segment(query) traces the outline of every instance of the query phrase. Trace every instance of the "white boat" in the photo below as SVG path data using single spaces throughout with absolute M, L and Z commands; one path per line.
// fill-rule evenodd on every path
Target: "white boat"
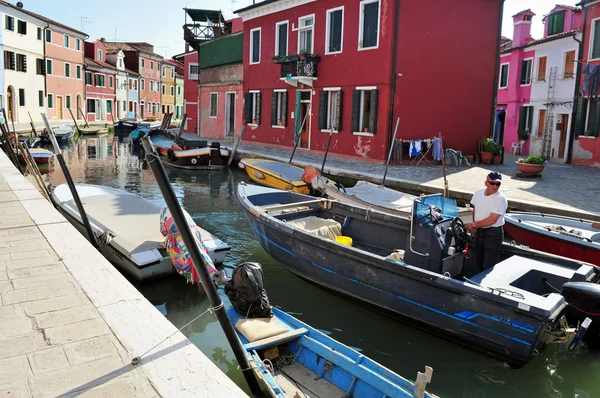
M 75 185 L 100 246 L 100 250 L 105 257 L 124 272 L 138 280 L 143 281 L 169 275 L 175 272 L 173 265 L 163 243 L 165 239 L 160 232 L 160 214 L 162 207 L 150 201 L 128 192 L 103 186 L 84 184 Z M 52 198 L 61 213 L 85 236 L 87 235 L 78 210 L 67 184 L 62 184 L 53 191 Z M 231 247 L 205 230 L 201 229 L 202 240 L 214 264 L 221 264 Z
M 342 186 L 334 185 L 332 181 L 320 175 L 312 178 L 311 185 L 314 190 L 320 192 L 329 198 L 333 199 L 356 206 L 370 208 L 381 212 L 403 217 L 409 217 L 414 201 L 418 197 L 413 195 L 394 190 L 381 185 L 377 185 L 366 181 L 358 181 L 354 187 L 346 188 Z M 472 208 L 458 208 L 458 216 L 466 223 L 472 222 Z

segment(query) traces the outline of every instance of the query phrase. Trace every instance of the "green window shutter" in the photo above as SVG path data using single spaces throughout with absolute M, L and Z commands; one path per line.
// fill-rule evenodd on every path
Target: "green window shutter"
M 256 113 L 257 121 L 257 125 L 260 125 L 261 123 L 261 93 L 258 93 L 256 94 L 257 98 L 257 109 Z
M 584 134 L 584 126 L 586 117 L 585 112 L 587 105 L 587 99 L 583 98 L 576 99 L 577 103 L 576 109 L 577 109 L 576 113 L 575 124 L 575 137 L 577 137 Z
M 28 56 L 24 55 L 22 57 L 22 64 L 23 72 L 27 72 L 27 57 Z
M 288 96 L 287 91 L 282 93 L 282 118 L 283 126 L 287 126 L 287 122 L 288 102 Z
M 360 125 L 359 127 L 360 117 L 360 105 L 361 91 L 359 90 L 355 90 L 353 91 L 352 114 L 352 132 L 356 132 L 360 131 Z
M 378 89 L 373 89 L 375 90 L 371 90 L 371 101 L 369 127 L 369 131 L 374 134 L 375 132 L 376 134 L 377 124 L 378 99 Z
M 526 106 L 526 112 L 528 116 L 527 121 L 527 128 L 531 134 L 532 130 L 533 114 L 533 107 L 531 106 Z
M 501 78 L 500 87 L 507 87 L 508 70 L 508 66 L 503 66 L 501 72 Z
M 337 100 L 335 105 L 336 107 L 336 129 L 338 132 L 341 131 L 342 127 L 342 116 L 341 118 L 342 110 L 342 96 L 343 92 L 341 89 L 339 92 L 338 90 Z
M 526 61 L 522 61 L 521 75 L 521 79 L 520 80 L 521 84 L 527 84 L 527 67 L 528 63 Z
M 328 92 L 324 90 L 322 90 L 319 94 L 319 101 L 318 128 L 322 130 L 322 129 L 326 129 L 328 128 L 327 123 L 327 114 L 328 110 L 326 108 L 327 106 Z
M 252 94 L 250 93 L 245 93 L 244 96 L 244 118 L 247 124 L 252 122 L 252 107 L 251 109 L 252 103 L 251 105 L 252 99 Z
M 11 52 L 10 55 L 10 65 L 12 70 L 16 70 L 16 54 L 13 52 Z
M 564 24 L 565 12 L 561 12 L 560 14 L 556 14 L 554 17 L 553 34 L 562 33 L 564 30 Z
M 526 121 L 527 111 L 526 107 L 522 106 L 520 107 L 519 116 L 519 131 L 525 130 L 526 128 Z
M 277 123 L 277 101 L 278 93 L 276 92 L 272 92 L 271 112 L 271 125 L 276 127 Z
M 595 101 L 590 104 L 590 106 L 596 106 L 596 110 L 594 124 L 593 136 L 598 137 L 600 129 L 600 100 L 596 98 Z
M 592 50 L 592 57 L 593 59 L 600 58 L 600 20 L 596 20 L 594 23 L 594 34 L 592 43 L 593 47 Z

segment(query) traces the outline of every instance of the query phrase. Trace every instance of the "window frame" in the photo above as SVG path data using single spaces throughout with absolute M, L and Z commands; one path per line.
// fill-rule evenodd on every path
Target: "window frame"
M 364 99 L 364 92 L 368 92 L 372 95 L 372 90 L 378 90 L 378 86 L 361 86 L 354 89 L 361 92 L 360 101 L 359 109 L 360 107 L 359 122 L 359 128 L 364 130 L 364 117 L 363 110 L 365 106 Z M 367 132 L 363 131 L 352 131 L 352 135 L 363 136 L 373 136 L 376 134 L 371 131 Z M 371 116 L 369 112 L 369 121 Z M 371 100 L 372 102 L 372 97 Z
M 289 55 L 289 20 L 284 20 L 286 21 L 281 21 L 276 23 L 275 26 L 275 53 L 274 51 L 275 56 L 285 56 Z M 279 27 L 283 25 L 286 25 L 286 49 L 285 54 L 278 54 L 280 41 Z
M 190 62 L 188 65 L 188 79 L 193 80 L 197 80 L 199 79 L 199 75 L 198 62 Z M 192 68 L 195 67 L 197 68 L 197 73 L 193 74 L 192 72 Z M 195 78 L 193 77 L 194 75 L 195 77 Z
M 71 78 L 71 64 L 66 62 L 64 64 L 64 72 L 65 78 Z M 67 72 L 68 70 L 68 74 Z
M 96 52 L 97 60 L 104 62 L 103 61 L 103 53 L 102 49 L 97 49 L 97 54 Z
M 574 79 L 576 74 L 576 68 L 574 64 L 577 57 L 577 50 L 573 49 L 566 51 L 563 52 L 563 69 L 562 78 L 565 79 Z M 572 72 L 568 73 L 567 70 L 567 56 L 569 53 L 573 53 L 573 64 L 571 68 Z
M 162 93 L 160 93 L 164 96 L 166 96 L 166 85 L 164 84 L 162 84 Z
M 65 99 L 64 108 L 67 109 L 71 109 L 71 95 L 67 94 L 65 95 Z
M 548 55 L 541 55 L 538 57 L 536 57 L 535 68 L 535 74 L 534 72 L 536 82 L 545 82 L 546 80 L 546 75 L 548 67 Z M 540 68 L 540 60 L 542 59 L 545 58 L 546 66 L 545 64 L 545 69 L 546 69 L 544 74 L 543 79 L 540 79 L 540 74 L 539 76 Z M 533 80 L 533 75 L 532 78 Z
M 297 33 L 297 53 L 301 53 L 301 48 L 300 44 L 301 40 L 301 34 L 309 30 L 312 32 L 311 37 L 311 52 L 306 52 L 311 54 L 315 52 L 314 44 L 315 38 L 315 33 L 314 29 L 316 21 L 315 14 L 311 14 L 305 15 L 298 18 L 298 28 L 296 29 Z M 306 26 L 301 26 L 301 23 L 306 20 L 312 18 L 312 25 Z
M 81 40 L 77 38 L 75 39 L 76 47 L 75 49 L 78 51 L 81 51 Z
M 249 90 L 248 93 L 251 94 L 251 119 L 252 123 L 250 122 L 247 123 L 248 126 L 259 126 L 259 123 L 253 123 L 254 119 L 258 116 L 258 98 L 261 94 L 260 90 Z
M 253 65 L 260 64 L 261 58 L 262 36 L 261 27 L 259 27 L 250 30 L 250 36 L 249 34 L 250 40 L 249 62 L 249 65 Z M 254 49 L 254 42 L 253 37 L 255 32 L 258 32 L 259 36 L 258 45 L 258 61 L 253 61 Z
M 51 44 L 52 42 L 52 30 L 48 28 L 45 29 L 44 41 Z
M 378 49 L 380 44 L 381 16 L 381 0 L 364 0 L 360 2 L 359 11 L 358 39 L 358 51 L 362 51 Z M 377 38 L 376 45 L 371 47 L 364 47 L 362 43 L 363 43 L 363 39 L 364 9 L 365 5 L 374 3 L 378 3 L 378 9 L 377 32 Z
M 38 90 L 38 106 L 40 107 L 44 107 L 45 105 L 45 100 L 44 91 L 42 90 Z
M 51 59 L 46 59 L 46 75 L 53 75 L 53 60 Z
M 76 65 L 76 74 L 75 78 L 77 79 L 81 79 L 81 74 L 82 68 L 81 70 L 81 65 Z
M 209 118 L 217 118 L 218 116 L 218 92 L 210 92 L 209 111 Z M 213 107 L 213 96 L 215 97 L 215 101 L 214 108 Z
M 509 62 L 503 63 L 500 64 L 500 74 L 498 84 L 498 89 L 507 89 L 508 87 L 509 78 L 510 74 L 510 60 Z M 502 86 L 502 70 L 505 65 L 507 68 L 506 86 Z
M 18 91 L 18 99 L 19 107 L 25 107 L 26 105 L 26 93 L 25 88 L 19 88 Z
M 113 88 L 114 86 L 114 79 L 112 75 L 109 75 L 108 84 L 109 84 L 108 88 Z
M 337 109 L 337 102 L 341 92 L 342 92 L 342 87 L 326 87 L 321 90 L 327 92 L 327 100 L 325 112 L 326 114 L 326 126 L 331 126 L 332 115 L 335 115 L 335 119 L 338 120 Z M 339 134 L 339 125 L 334 129 L 327 128 L 319 130 L 322 132 Z M 335 93 L 336 97 L 335 102 L 332 103 L 333 99 L 332 93 Z M 332 108 L 332 113 L 328 112 Z M 340 120 L 341 123 L 341 117 Z
M 15 30 L 15 28 L 14 17 L 9 15 L 5 15 L 4 24 L 5 31 L 6 30 L 14 32 Z M 9 25 L 8 21 L 12 21 L 11 22 Z M 11 28 L 12 26 L 12 30 Z
M 63 47 L 68 48 L 70 48 L 70 39 L 68 35 L 66 34 L 64 34 L 63 41 Z
M 49 109 L 53 109 L 55 108 L 54 99 L 54 94 L 50 93 L 48 93 L 46 97 L 47 97 L 46 101 L 48 110 Z
M 524 58 L 521 63 L 521 73 L 523 69 L 523 63 L 527 61 L 530 61 L 529 74 L 529 82 L 527 83 L 522 83 L 523 79 L 523 76 L 520 76 L 520 80 L 519 80 L 521 88 L 522 87 L 529 86 L 532 84 L 533 74 L 533 57 L 527 57 L 529 58 Z
M 325 45 L 325 55 L 339 54 L 343 52 L 344 32 L 345 6 L 342 6 L 326 10 L 326 24 Z M 330 31 L 330 15 L 334 12 L 342 10 L 341 28 L 340 47 L 340 51 L 329 51 Z
M 279 122 L 283 122 L 287 115 L 283 114 L 284 109 L 283 104 L 284 95 L 288 91 L 285 89 L 273 89 L 273 95 L 276 96 L 277 105 L 276 106 L 276 113 L 277 125 L 271 125 L 272 128 L 277 128 L 284 129 L 287 127 L 284 125 L 279 125 Z
M 91 71 L 85 71 L 84 75 L 85 83 L 86 86 L 93 86 L 94 81 L 93 74 Z M 88 85 L 87 81 L 87 77 L 89 73 L 90 78 L 90 82 Z
M 42 41 L 43 37 L 43 32 L 42 28 L 38 26 L 36 30 L 36 39 L 40 41 Z
M 23 20 L 17 19 L 16 30 L 17 33 L 21 35 L 27 35 L 27 22 Z M 20 30 L 20 26 L 24 26 L 24 32 L 21 32 Z
M 594 36 L 596 28 L 596 24 L 598 21 L 598 28 L 600 28 L 600 17 L 591 20 L 591 26 L 589 40 L 590 46 L 589 44 L 588 55 L 588 61 L 596 60 L 600 60 L 600 42 L 596 44 L 598 44 L 598 53 L 596 58 L 593 57 L 594 43 Z

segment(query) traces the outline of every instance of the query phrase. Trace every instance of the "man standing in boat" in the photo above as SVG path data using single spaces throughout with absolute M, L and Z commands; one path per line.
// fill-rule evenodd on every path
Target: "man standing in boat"
M 501 247 L 504 235 L 503 231 L 504 219 L 504 215 L 507 209 L 507 200 L 503 193 L 499 191 L 501 183 L 502 177 L 500 173 L 492 171 L 487 176 L 485 183 L 485 188 L 478 189 L 473 195 L 470 203 L 474 207 L 473 216 L 474 222 L 467 225 L 467 230 L 476 237 L 476 253 L 477 265 L 480 272 L 494 266 L 498 261 Z

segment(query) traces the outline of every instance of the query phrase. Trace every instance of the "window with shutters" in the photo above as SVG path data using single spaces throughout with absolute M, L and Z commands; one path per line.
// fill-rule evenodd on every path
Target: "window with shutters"
M 80 42 L 81 43 L 80 39 L 76 39 L 75 42 L 76 46 L 76 50 L 79 51 L 81 50 L 81 46 Z
M 276 24 L 275 56 L 284 56 L 288 55 L 288 31 L 289 21 L 284 21 Z
M 162 87 L 162 95 L 166 95 L 166 85 L 163 84 Z
M 590 42 L 589 59 L 600 59 L 600 17 L 592 20 L 591 24 L 592 28 L 590 34 Z
M 53 101 L 53 94 L 48 94 L 47 97 L 47 107 L 50 109 L 54 108 Z
M 217 117 L 218 99 L 218 94 L 214 92 L 210 94 L 210 116 L 211 118 L 215 118 Z
M 377 125 L 378 91 L 375 87 L 358 87 L 353 93 L 352 116 L 352 130 L 354 134 L 366 134 L 370 135 L 376 133 Z
M 112 100 L 106 100 L 106 111 L 108 114 L 112 114 L 113 103 Z
M 14 31 L 14 18 L 10 16 L 6 15 L 5 18 L 5 29 L 10 31 Z
M 81 79 L 81 67 L 80 65 L 76 65 L 76 77 L 77 79 Z
M 109 76 L 109 88 L 113 88 L 113 76 Z
M 65 105 L 66 109 L 71 109 L 71 97 L 70 95 L 66 95 L 65 100 Z
M 261 124 L 261 93 L 258 91 L 251 91 L 245 95 L 244 112 L 245 113 L 244 117 L 247 123 L 247 124 L 256 126 Z
M 546 20 L 547 28 L 547 36 L 552 35 L 564 32 L 564 27 L 565 11 L 547 16 Z
M 587 118 L 586 122 L 585 135 L 591 135 L 598 136 L 598 131 L 600 127 L 597 120 L 600 115 L 598 108 L 598 106 L 600 103 L 597 98 L 592 98 L 587 101 Z
M 544 82 L 546 78 L 546 72 L 547 58 L 548 57 L 544 56 L 543 57 L 539 57 L 537 61 L 537 74 L 536 81 L 540 82 Z
M 313 53 L 314 45 L 314 13 L 313 15 L 303 16 L 298 19 L 298 53 L 303 53 L 303 52 L 311 54 Z
M 41 27 L 37 27 L 37 40 L 42 40 L 42 29 Z
M 19 106 L 24 106 L 26 105 L 25 100 L 25 89 L 21 88 L 18 90 L 19 94 Z
M 96 111 L 96 103 L 95 99 L 87 99 L 86 103 L 87 105 L 87 112 L 90 113 L 95 113 Z
M 38 93 L 38 99 L 39 107 L 44 107 L 44 92 L 43 90 L 39 90 Z
M 326 42 L 326 54 L 334 54 L 342 52 L 343 42 L 343 22 L 344 6 L 328 10 L 327 13 Z
M 170 95 L 173 96 L 174 96 L 175 90 L 174 92 L 175 87 L 173 86 L 171 86 L 170 89 Z
M 20 72 L 27 72 L 27 60 L 26 55 L 22 54 L 16 54 L 16 70 Z
M 521 80 L 520 78 L 521 85 L 530 85 L 531 83 L 532 67 L 532 59 L 530 58 L 522 61 L 521 70 Z
M 5 50 L 4 53 L 4 66 L 6 70 L 16 70 L 16 66 L 15 53 L 10 51 Z
M 365 0 L 360 3 L 359 37 L 359 50 L 366 49 L 377 48 L 379 43 L 380 17 L 379 18 L 380 8 L 380 0 Z
M 145 79 L 141 79 L 140 82 L 140 89 L 141 91 L 145 91 Z
M 48 59 L 46 61 L 46 74 L 48 75 L 52 75 L 53 71 L 52 67 L 53 65 L 53 64 L 52 60 Z
M 26 21 L 18 20 L 17 23 L 17 31 L 19 34 L 26 35 L 27 33 L 27 25 Z
M 44 75 L 45 73 L 45 63 L 43 59 L 36 58 L 36 74 L 39 75 Z
M 272 127 L 276 127 L 281 128 L 287 126 L 287 90 L 277 90 L 273 92 L 271 107 L 271 123 Z
M 319 100 L 319 117 L 318 121 L 320 130 L 324 132 L 338 132 L 341 128 L 341 109 L 342 91 L 338 88 L 326 88 L 320 93 Z
M 50 29 L 46 29 L 45 32 L 45 41 L 49 43 L 53 42 L 52 41 L 52 31 Z
M 69 63 L 65 63 L 64 65 L 64 69 L 65 77 L 67 77 L 67 78 L 71 76 L 71 65 Z
M 65 48 L 69 48 L 69 36 L 65 34 L 63 40 L 63 45 Z
M 86 71 L 85 74 L 85 84 L 91 86 L 92 84 L 92 73 L 88 71 Z
M 150 80 L 150 90 L 151 92 L 154 91 L 154 81 Z
M 573 50 L 565 53 L 564 64 L 564 79 L 573 79 L 575 76 L 575 50 Z
M 199 71 L 198 64 L 196 61 L 195 63 L 191 63 L 189 64 L 189 68 L 188 75 L 190 80 L 198 80 L 199 76 Z
M 97 52 L 97 60 L 102 61 L 103 61 L 103 51 L 100 49 L 98 49 Z
M 534 110 L 533 106 L 521 106 L 520 110 L 519 121 L 519 131 L 527 131 L 532 132 L 533 110 Z
M 250 64 L 256 64 L 260 63 L 261 43 L 261 28 L 250 29 Z
M 137 78 L 133 80 L 133 90 L 136 91 L 137 91 L 138 87 L 137 89 Z
M 538 116 L 537 135 L 539 137 L 543 137 L 545 129 L 546 113 L 546 109 L 540 109 L 539 112 Z
M 509 64 L 510 63 L 505 63 L 500 65 L 500 70 L 499 87 L 500 89 L 507 88 L 508 84 Z

